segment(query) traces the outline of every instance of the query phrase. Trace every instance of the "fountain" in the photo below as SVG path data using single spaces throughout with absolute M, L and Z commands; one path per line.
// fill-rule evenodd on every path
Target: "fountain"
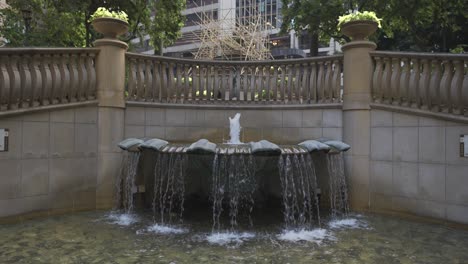
M 132 192 L 135 192 L 135 182 L 144 182 L 147 202 L 153 208 L 153 220 L 160 225 L 172 224 L 183 220 L 185 198 L 191 193 L 204 189 L 209 193 L 204 193 L 211 203 L 212 219 L 212 229 L 214 233 L 226 228 L 223 222 L 223 215 L 229 219 L 228 227 L 232 230 L 236 230 L 245 224 L 239 218 L 247 219 L 247 226 L 253 226 L 252 214 L 262 192 L 278 197 L 281 202 L 285 228 L 298 230 L 320 225 L 320 207 L 324 204 L 322 200 L 327 200 L 332 217 L 346 215 L 349 211 L 346 179 L 344 173 L 343 152 L 348 150 L 349 146 L 342 142 L 327 139 L 309 140 L 290 146 L 280 146 L 265 140 L 245 144 L 240 141 L 240 113 L 229 119 L 230 125 L 230 140 L 225 144 L 218 144 L 202 139 L 190 145 L 173 144 L 159 139 L 144 140 L 128 139 L 118 145 L 125 150 L 122 173 L 117 190 L 121 195 L 118 205 L 128 211 L 133 207 Z M 209 186 L 209 188 L 196 188 L 196 184 Z

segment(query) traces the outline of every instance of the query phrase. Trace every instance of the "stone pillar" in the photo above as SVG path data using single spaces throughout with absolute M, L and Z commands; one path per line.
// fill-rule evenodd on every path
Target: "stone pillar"
M 372 42 L 364 40 L 356 40 L 343 45 L 342 49 L 344 53 L 344 71 L 343 126 L 343 138 L 345 142 L 351 145 L 351 149 L 345 154 L 345 167 L 349 185 L 351 207 L 356 210 L 367 210 L 369 206 L 370 168 L 370 126 L 371 79 L 373 70 L 372 61 L 369 52 L 376 48 L 376 44 Z
M 96 199 L 96 205 L 97 209 L 109 209 L 114 205 L 115 189 L 115 181 L 119 172 L 121 161 L 121 150 L 116 146 L 124 138 L 124 118 L 125 100 L 124 96 L 125 74 L 125 53 L 128 47 L 127 44 L 116 39 L 105 38 L 98 40 L 94 43 L 95 47 L 99 48 L 100 52 L 96 62 L 97 76 L 98 118 L 98 169 Z

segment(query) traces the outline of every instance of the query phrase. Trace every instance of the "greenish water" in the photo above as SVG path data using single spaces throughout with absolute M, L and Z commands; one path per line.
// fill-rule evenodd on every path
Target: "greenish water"
M 184 223 L 180 234 L 159 234 L 147 229 L 153 224 L 151 215 L 140 214 L 137 222 L 124 227 L 115 223 L 116 219 L 111 219 L 108 212 L 88 212 L 28 221 L 16 224 L 0 225 L 0 263 L 292 263 L 468 263 L 468 232 L 438 225 L 426 224 L 377 215 L 353 215 L 343 222 L 335 222 L 335 228 L 330 227 L 325 218 L 321 229 L 295 234 L 288 233 L 281 238 L 281 222 L 269 221 L 248 230 L 235 241 L 224 245 L 208 243 L 207 238 L 211 231 L 210 218 L 201 218 L 193 217 Z M 287 241 L 282 239 L 286 238 L 297 239 L 299 235 L 311 241 Z M 340 223 L 350 225 L 338 227 Z

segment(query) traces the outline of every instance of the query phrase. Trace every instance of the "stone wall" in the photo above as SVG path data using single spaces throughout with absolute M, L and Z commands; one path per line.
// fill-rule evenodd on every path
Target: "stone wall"
M 431 118 L 373 109 L 371 115 L 371 123 L 370 206 L 371 210 L 380 211 L 395 211 L 414 214 L 463 223 L 468 223 L 468 158 L 459 157 L 459 135 L 468 133 L 468 125 Z
M 241 138 L 242 142 L 257 141 L 263 139 L 269 140 L 278 144 L 296 144 L 304 140 L 324 137 L 342 140 L 342 111 L 338 109 L 316 109 L 310 108 L 296 109 L 278 108 L 282 110 L 248 109 L 234 109 L 230 108 L 212 109 L 201 106 L 196 108 L 164 107 L 165 108 L 127 106 L 125 113 L 125 137 L 142 137 L 166 139 L 171 142 L 183 142 L 190 143 L 202 138 L 206 138 L 216 143 L 226 142 L 229 138 L 229 122 L 228 117 L 232 117 L 237 113 L 241 113 L 240 123 L 242 127 Z
M 96 202 L 97 160 L 98 116 L 97 107 L 93 106 L 73 109 L 57 110 L 0 118 L 0 128 L 9 128 L 9 151 L 0 153 L 0 217 L 27 214 L 40 211 L 40 214 L 49 214 L 94 209 Z

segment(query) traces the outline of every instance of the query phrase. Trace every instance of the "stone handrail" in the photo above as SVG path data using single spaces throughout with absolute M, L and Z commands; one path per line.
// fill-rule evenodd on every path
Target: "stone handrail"
M 0 51 L 0 111 L 19 110 L 36 108 L 44 106 L 57 105 L 88 101 L 96 99 L 96 78 L 95 59 L 100 49 L 85 48 L 2 48 Z
M 374 69 L 372 79 L 372 95 L 374 103 L 386 105 L 399 106 L 416 109 L 425 110 L 437 113 L 445 113 L 457 115 L 468 115 L 468 55 L 453 54 L 414 53 L 402 52 L 370 52 L 374 62 Z
M 341 90 L 342 56 L 330 56 L 304 59 L 242 62 L 238 61 L 210 61 L 182 59 L 127 53 L 126 57 L 128 74 L 127 101 L 155 102 L 183 104 L 198 103 L 202 104 L 231 103 L 303 104 L 326 103 L 341 103 Z

